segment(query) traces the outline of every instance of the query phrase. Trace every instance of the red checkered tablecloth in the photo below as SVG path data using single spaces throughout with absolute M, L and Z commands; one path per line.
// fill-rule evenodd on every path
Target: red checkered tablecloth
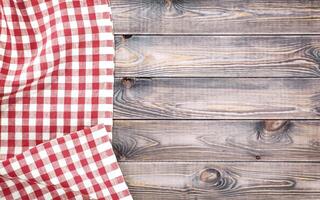
M 132 199 L 116 160 L 111 145 L 114 54 L 114 42 L 109 2 L 105 0 L 69 0 L 65 1 L 51 0 L 0 0 L 0 161 L 0 197 L 10 199 Z

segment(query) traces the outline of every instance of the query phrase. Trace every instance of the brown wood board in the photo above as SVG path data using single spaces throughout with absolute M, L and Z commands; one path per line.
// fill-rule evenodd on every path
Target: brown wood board
M 117 119 L 320 119 L 320 79 L 311 79 L 275 78 L 273 79 L 259 78 L 167 78 L 138 78 L 134 79 L 116 79 L 115 84 L 114 109 L 114 118 Z
M 234 0 L 151 0 L 116 0 L 111 2 L 115 31 L 116 34 L 212 34 L 320 34 L 320 2 L 316 0 L 307 1 L 303 0 L 248 0 L 244 1 Z
M 320 191 L 320 168 L 319 163 L 282 163 L 276 162 L 250 163 L 244 162 L 240 163 L 226 162 L 221 163 L 211 162 L 179 162 L 143 163 L 121 162 L 120 166 L 125 175 L 125 178 L 133 195 L 134 199 L 152 200 L 165 199 L 173 200 L 192 199 L 202 200 L 206 199 L 261 200 L 269 199 L 276 200 L 284 200 L 319 199 Z
M 285 120 L 115 120 L 114 127 L 113 146 L 120 161 L 223 161 L 320 161 L 320 121 L 316 120 L 293 120 L 289 121 Z
M 320 36 L 210 36 L 134 36 L 126 39 L 120 36 L 116 38 L 116 66 L 115 73 L 116 77 L 319 77 L 320 73 Z

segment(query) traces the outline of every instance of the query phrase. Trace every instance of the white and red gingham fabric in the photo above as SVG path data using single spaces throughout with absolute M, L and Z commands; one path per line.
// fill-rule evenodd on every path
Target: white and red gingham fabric
M 111 14 L 108 0 L 0 0 L 0 179 L 0 197 L 7 199 L 132 199 L 113 152 L 111 143 L 114 54 Z
M 110 142 L 110 133 L 108 133 L 104 125 L 97 125 L 97 126 L 79 131 L 44 143 L 32 148 L 25 152 L 5 161 L 0 164 L 0 187 L 1 185 L 0 195 L 9 199 L 131 199 L 129 192 L 123 178 Z

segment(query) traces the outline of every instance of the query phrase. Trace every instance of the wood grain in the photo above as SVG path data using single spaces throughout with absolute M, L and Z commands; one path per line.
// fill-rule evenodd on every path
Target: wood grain
M 303 121 L 299 120 L 265 120 L 261 121 L 253 120 L 213 120 L 141 120 L 114 120 L 114 127 L 113 146 L 120 161 L 320 161 L 320 121 L 314 120 Z
M 288 199 L 292 200 L 311 199 L 319 199 L 320 191 L 320 163 L 245 163 L 247 162 L 237 163 L 230 162 L 224 163 L 204 162 L 190 163 L 186 162 L 180 163 L 165 162 L 147 163 L 120 162 L 120 166 L 124 174 L 134 199 L 150 200 L 165 199 L 171 200 L 194 199 L 200 200 L 211 199 L 226 199 L 241 200 L 245 199 L 252 200 L 281 200 Z
M 248 0 L 244 1 L 234 0 L 201 0 L 197 1 L 191 0 L 116 0 L 112 2 L 112 7 L 115 30 L 117 34 L 210 34 L 310 34 L 308 33 L 316 34 L 320 33 L 320 2 L 316 0 L 305 1 L 307 0 Z
M 139 78 L 135 79 L 116 79 L 115 83 L 114 106 L 114 118 L 117 119 L 320 119 L 320 79 L 270 78 L 206 78 Z
M 115 73 L 116 77 L 320 77 L 320 37 L 316 36 L 264 36 L 266 37 L 230 36 L 225 37 L 217 36 L 134 36 L 130 38 L 116 37 L 116 64 Z

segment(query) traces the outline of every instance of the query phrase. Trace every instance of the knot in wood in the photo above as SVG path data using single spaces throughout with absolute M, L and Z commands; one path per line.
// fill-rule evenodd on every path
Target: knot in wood
M 290 121 L 284 120 L 267 120 L 265 121 L 259 122 L 257 125 L 257 140 L 260 142 L 267 144 L 278 144 L 285 145 L 290 144 L 293 142 L 291 136 L 290 137 L 290 132 L 293 126 L 293 125 Z
M 272 134 L 276 133 L 280 130 L 287 126 L 289 123 L 289 121 L 285 120 L 265 120 L 263 124 L 263 128 L 267 134 L 268 133 Z
M 126 34 L 124 35 L 121 36 L 125 39 L 128 39 L 132 37 L 132 35 L 128 34 Z
M 129 89 L 130 88 L 134 85 L 135 81 L 133 78 L 123 78 L 122 80 L 122 84 L 125 88 Z
M 165 2 L 165 7 L 170 8 L 172 5 L 172 0 L 167 0 L 163 1 Z
M 213 184 L 217 182 L 219 181 L 217 180 L 219 180 L 221 176 L 219 171 L 215 169 L 209 168 L 208 169 L 204 169 L 200 174 L 200 181 L 207 183 Z

